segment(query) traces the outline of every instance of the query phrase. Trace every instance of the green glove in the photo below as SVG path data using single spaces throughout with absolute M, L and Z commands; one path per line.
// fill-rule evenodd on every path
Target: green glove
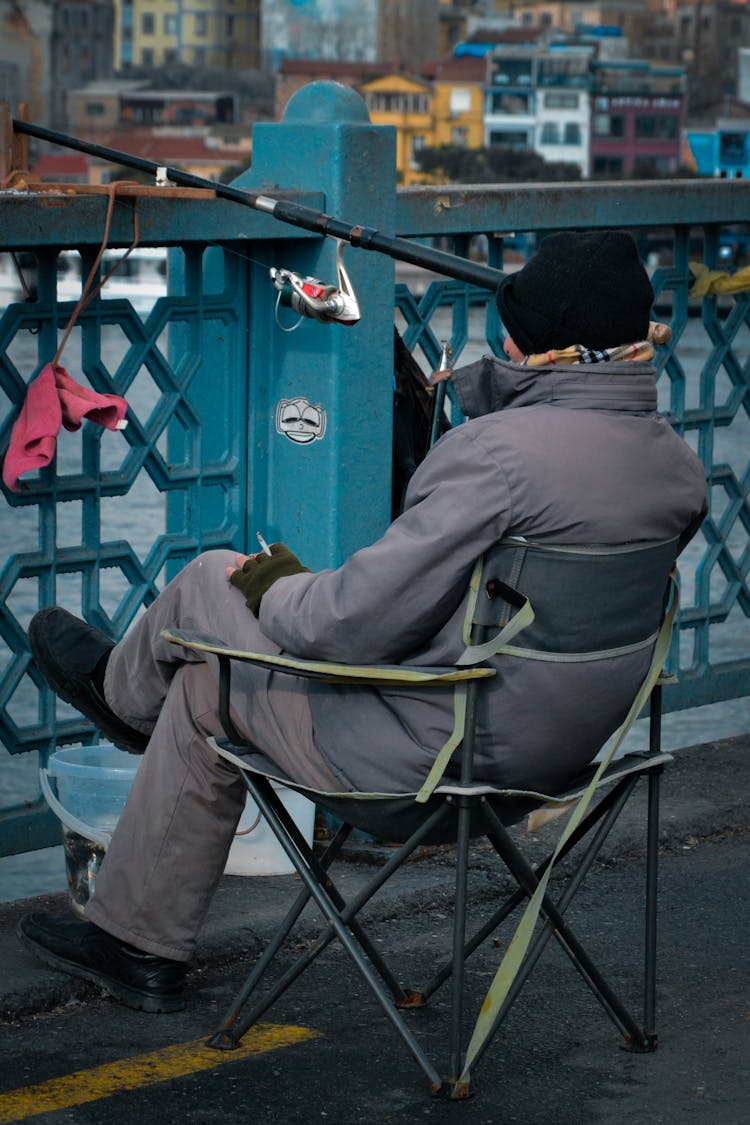
M 262 551 L 247 560 L 241 570 L 237 570 L 230 576 L 230 582 L 245 594 L 246 605 L 257 618 L 262 597 L 269 588 L 280 578 L 299 573 L 309 572 L 309 568 L 303 566 L 298 558 L 284 545 L 280 543 L 270 544 L 271 556 Z

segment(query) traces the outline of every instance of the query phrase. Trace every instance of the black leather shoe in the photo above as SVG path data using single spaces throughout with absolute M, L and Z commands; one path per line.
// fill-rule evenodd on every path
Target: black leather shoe
M 184 1008 L 183 992 L 187 967 L 185 963 L 149 954 L 123 942 L 91 923 L 40 913 L 31 913 L 20 919 L 17 932 L 22 943 L 42 960 L 54 968 L 98 984 L 110 995 L 128 1007 L 153 1013 L 178 1011 Z
M 146 749 L 148 737 L 119 719 L 108 705 L 92 676 L 98 662 L 114 645 L 113 641 L 98 629 L 77 618 L 61 607 L 50 607 L 37 612 L 31 620 L 28 631 L 31 650 L 38 667 L 47 683 L 60 698 L 73 706 L 93 722 L 99 731 L 116 746 L 131 753 L 142 754 Z

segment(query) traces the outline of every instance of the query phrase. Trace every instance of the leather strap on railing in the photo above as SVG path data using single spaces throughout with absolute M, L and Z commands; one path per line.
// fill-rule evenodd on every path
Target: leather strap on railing
M 83 285 L 81 294 L 66 327 L 52 363 L 53 368 L 58 365 L 65 346 L 81 312 L 84 311 L 101 290 L 106 281 L 119 269 L 132 251 L 138 246 L 140 237 L 138 207 L 138 198 L 134 198 L 134 239 L 125 253 L 92 290 L 92 286 L 103 256 L 108 246 L 115 201 L 118 187 L 133 181 L 114 181 L 107 185 L 108 202 L 103 239 L 93 264 Z

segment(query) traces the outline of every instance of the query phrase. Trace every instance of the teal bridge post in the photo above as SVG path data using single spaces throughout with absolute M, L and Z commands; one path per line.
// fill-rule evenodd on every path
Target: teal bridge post
M 380 255 L 351 252 L 347 267 L 363 308 L 362 320 L 351 326 L 319 322 L 276 304 L 277 292 L 269 282 L 269 266 L 280 266 L 329 282 L 336 281 L 335 245 L 330 239 L 289 237 L 288 228 L 284 239 L 265 244 L 261 261 L 251 263 L 249 332 L 247 493 L 240 508 L 248 522 L 241 531 L 249 551 L 256 549 L 255 530 L 260 529 L 268 540 L 282 539 L 313 569 L 334 566 L 386 528 L 390 515 L 389 491 L 393 392 L 388 373 L 393 365 L 394 262 Z M 260 124 L 255 127 L 252 167 L 234 186 L 265 190 L 293 182 L 296 190 L 323 192 L 327 213 L 365 215 L 374 227 L 392 229 L 395 209 L 395 130 L 373 127 L 363 101 L 346 86 L 306 86 L 293 97 L 280 124 Z
M 349 247 L 344 258 L 363 313 L 356 325 L 323 324 L 277 305 L 268 269 L 279 266 L 328 281 L 335 279 L 335 247 L 330 241 L 208 193 L 166 197 L 150 186 L 137 195 L 118 196 L 109 237 L 112 248 L 131 245 L 137 208 L 141 245 L 168 253 L 168 286 L 156 299 L 116 288 L 116 274 L 82 312 L 61 359 L 75 379 L 100 391 L 122 394 L 129 403 L 127 430 L 111 434 L 88 422 L 78 433 L 60 432 L 54 463 L 24 478 L 18 495 L 3 488 L 0 509 L 0 735 L 3 777 L 20 776 L 20 794 L 0 808 L 0 856 L 58 844 L 60 828 L 39 794 L 34 768 L 59 744 L 95 741 L 96 731 L 46 689 L 30 658 L 25 631 L 36 608 L 60 603 L 118 638 L 169 577 L 198 552 L 218 547 L 253 551 L 256 532 L 287 542 L 311 568 L 331 567 L 382 532 L 390 518 L 394 323 L 426 372 L 438 363 L 441 339 L 449 337 L 459 363 L 470 348 L 501 352 L 502 330 L 491 293 L 455 280 L 395 269 L 391 259 Z M 237 183 L 405 238 L 424 240 L 467 257 L 483 249 L 491 266 L 505 267 L 513 231 L 530 243 L 549 230 L 610 226 L 631 229 L 645 249 L 664 244 L 667 252 L 651 264 L 658 318 L 670 322 L 674 338 L 658 355 L 660 407 L 704 458 L 711 488 L 711 512 L 693 549 L 672 661 L 681 681 L 665 692 L 666 711 L 750 695 L 750 461 L 750 292 L 693 299 L 692 258 L 720 271 L 723 234 L 750 231 L 750 200 L 745 183 L 724 181 L 448 186 L 396 190 L 394 131 L 373 126 L 359 95 L 334 83 L 313 83 L 293 96 L 280 123 L 255 126 L 252 167 Z M 0 293 L 0 452 L 5 450 L 29 382 L 52 357 L 81 292 L 70 265 L 81 257 L 85 278 L 103 237 L 107 200 L 100 195 L 16 190 L 0 189 L 0 281 L 18 265 L 28 292 Z

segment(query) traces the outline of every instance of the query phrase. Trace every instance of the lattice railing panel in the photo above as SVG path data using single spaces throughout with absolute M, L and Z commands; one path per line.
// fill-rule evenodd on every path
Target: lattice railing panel
M 245 436 L 241 425 L 227 426 L 227 420 L 242 415 L 247 373 L 240 341 L 236 295 L 241 285 L 239 261 L 233 255 L 224 264 L 223 283 L 204 293 L 200 285 L 202 249 L 188 248 L 176 293 L 157 298 L 145 312 L 136 297 L 107 299 L 106 291 L 81 314 L 60 360 L 76 381 L 99 392 L 123 395 L 128 403 L 128 428 L 115 434 L 86 421 L 76 433 L 59 432 L 53 465 L 23 476 L 20 495 L 7 492 L 3 527 L 19 527 L 19 537 L 5 536 L 8 548 L 0 573 L 0 738 L 10 753 L 53 747 L 56 742 L 85 740 L 93 735 L 89 723 L 51 697 L 31 665 L 25 631 L 31 616 L 41 606 L 60 603 L 117 638 L 158 593 L 170 568 L 210 546 L 230 546 L 236 537 L 240 465 L 244 464 Z M 38 300 L 10 305 L 0 321 L 0 447 L 5 448 L 28 382 L 50 359 L 75 306 L 75 300 L 57 302 L 58 277 L 54 254 L 40 256 Z M 222 424 L 220 433 L 207 424 L 193 396 L 204 397 L 207 383 Z

